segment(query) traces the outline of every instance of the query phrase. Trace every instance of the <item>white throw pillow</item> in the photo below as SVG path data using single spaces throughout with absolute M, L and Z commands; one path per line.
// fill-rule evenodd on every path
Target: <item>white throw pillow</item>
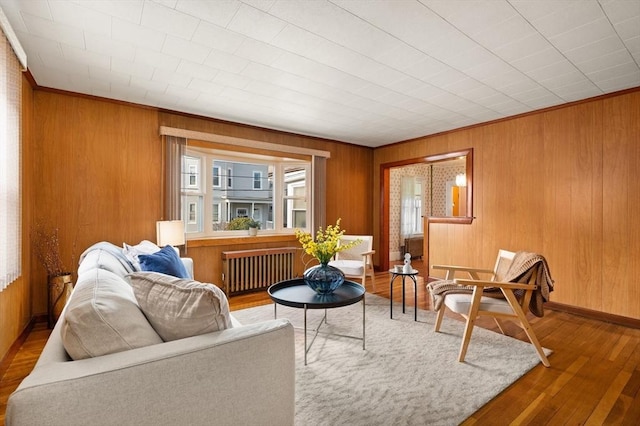
M 162 339 L 154 330 L 138 306 L 132 289 L 121 277 L 107 270 L 96 268 L 82 274 L 65 309 L 64 320 L 61 330 L 61 335 L 65 349 L 71 358 L 75 360 L 93 357 L 161 343 Z
M 147 240 L 142 240 L 138 245 L 132 246 L 126 243 L 123 243 L 123 253 L 129 260 L 134 266 L 136 270 L 140 270 L 140 265 L 138 257 L 140 255 L 149 255 L 158 252 L 161 248 L 154 243 Z
M 154 272 L 138 272 L 127 275 L 139 305 L 152 326 L 165 342 L 230 328 L 231 324 L 228 301 L 223 291 L 215 285 L 203 283 L 188 279 L 182 279 L 167 275 Z

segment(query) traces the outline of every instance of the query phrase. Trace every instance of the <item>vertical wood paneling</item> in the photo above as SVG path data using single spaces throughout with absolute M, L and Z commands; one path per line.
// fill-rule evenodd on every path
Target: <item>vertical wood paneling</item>
M 638 224 L 638 212 L 640 212 L 640 179 L 638 175 L 640 168 L 640 115 L 640 93 L 636 93 L 620 99 L 610 99 L 603 102 L 603 111 L 604 123 L 602 161 L 606 172 L 603 176 L 603 190 L 604 194 L 603 211 L 603 279 L 601 292 L 602 302 L 611 312 L 621 315 L 635 317 L 639 317 L 640 307 L 640 228 Z M 629 123 L 637 123 L 630 127 Z
M 34 220 L 59 229 L 62 258 L 67 268 L 75 273 L 80 254 L 93 243 L 105 240 L 121 246 L 123 242 L 136 243 L 143 239 L 155 240 L 155 221 L 161 218 L 161 148 L 156 111 L 83 97 L 35 90 L 35 115 L 37 119 L 32 143 L 36 153 L 32 171 L 34 181 L 38 182 L 35 188 L 35 203 Z M 34 264 L 33 276 L 34 288 L 34 312 L 39 313 L 46 312 L 46 274 L 40 265 Z
M 474 209 L 476 218 L 471 225 L 432 224 L 430 228 L 430 263 L 449 263 L 491 267 L 498 249 L 540 251 L 548 260 L 557 286 L 551 300 L 559 303 L 640 319 L 640 237 L 640 222 L 636 219 L 640 206 L 640 180 L 636 175 L 640 165 L 640 92 L 637 90 L 475 127 L 380 148 L 375 150 L 373 169 L 378 171 L 381 164 L 434 154 L 434 146 L 440 147 L 444 138 L 449 149 L 474 148 Z M 374 205 L 380 205 L 379 179 L 374 177 Z M 379 224 L 380 218 L 376 216 L 373 224 Z
M 545 113 L 545 147 L 550 148 L 552 153 L 549 185 L 556 189 L 554 196 L 554 219 L 550 229 L 545 230 L 554 240 L 547 240 L 550 246 L 546 246 L 556 259 L 556 263 L 563 266 L 553 271 L 556 281 L 563 284 L 557 286 L 554 300 L 573 305 L 596 310 L 602 310 L 602 301 L 600 296 L 601 282 L 602 199 L 601 195 L 602 171 L 600 151 L 601 141 L 601 110 L 599 102 L 591 102 Z

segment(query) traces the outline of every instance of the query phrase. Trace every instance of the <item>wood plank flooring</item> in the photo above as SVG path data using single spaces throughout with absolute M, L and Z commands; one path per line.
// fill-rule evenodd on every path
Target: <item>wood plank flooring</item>
M 640 424 L 640 330 L 612 324 L 567 313 L 547 309 L 543 318 L 529 316 L 534 329 L 543 346 L 553 349 L 554 353 L 549 358 L 552 367 L 546 368 L 540 364 L 471 416 L 462 425 L 547 425 L 635 425 Z M 0 380 L 0 424 L 3 424 L 8 397 L 33 367 L 50 333 L 45 323 L 37 323 Z M 265 291 L 230 298 L 231 311 L 271 303 Z M 375 291 L 367 282 L 367 290 L 380 296 L 389 298 L 389 274 L 377 273 Z M 424 285 L 418 285 L 418 303 L 420 308 L 429 309 L 430 301 Z M 509 325 L 506 331 L 510 336 L 526 341 L 526 335 L 516 325 Z M 401 286 L 399 278 L 394 284 L 394 300 L 401 301 Z M 498 330 L 490 320 L 480 318 L 479 326 L 494 330 Z M 407 306 L 413 306 L 413 287 L 407 285 Z M 425 277 L 425 272 L 419 262 L 414 263 Z M 468 350 L 473 350 L 473 339 Z

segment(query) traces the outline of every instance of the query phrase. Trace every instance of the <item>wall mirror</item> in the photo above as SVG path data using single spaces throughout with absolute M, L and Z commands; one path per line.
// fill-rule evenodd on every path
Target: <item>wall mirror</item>
M 470 224 L 473 219 L 473 199 L 472 195 L 473 181 L 473 148 L 461 151 L 425 157 L 425 163 L 429 180 L 425 194 L 429 198 L 423 214 L 432 223 L 461 223 Z
M 389 251 L 389 262 L 401 259 L 404 253 L 409 252 L 415 257 L 426 257 L 425 227 L 430 223 L 446 223 L 469 224 L 473 221 L 473 148 L 434 155 L 381 165 L 383 181 L 382 232 L 389 237 L 383 241 L 388 242 L 381 252 Z M 386 261 L 386 255 L 381 260 Z

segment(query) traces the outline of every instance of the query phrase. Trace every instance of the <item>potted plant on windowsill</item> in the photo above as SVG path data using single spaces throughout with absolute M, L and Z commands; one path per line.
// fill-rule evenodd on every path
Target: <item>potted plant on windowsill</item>
M 61 258 L 58 235 L 58 229 L 47 229 L 41 224 L 37 224 L 32 232 L 31 236 L 33 249 L 38 259 L 45 269 L 48 277 L 48 327 L 53 328 L 69 298 L 73 289 L 72 278 L 72 274 L 64 265 Z
M 257 235 L 258 229 L 260 229 L 260 222 L 259 222 L 252 218 L 250 218 L 247 222 L 249 233 L 249 235 L 253 236 Z

